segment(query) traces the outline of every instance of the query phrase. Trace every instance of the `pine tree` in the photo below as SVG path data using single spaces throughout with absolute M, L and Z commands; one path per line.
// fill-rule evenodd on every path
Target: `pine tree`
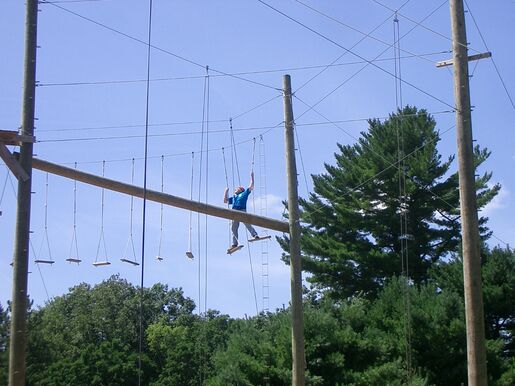
M 308 279 L 315 287 L 337 297 L 347 297 L 359 292 L 373 296 L 389 277 L 406 273 L 416 283 L 426 282 L 429 267 L 458 248 L 460 236 L 458 175 L 449 173 L 454 156 L 443 159 L 436 148 L 440 139 L 435 120 L 426 111 L 411 107 L 406 107 L 383 121 L 370 119 L 368 131 L 362 132 L 359 141 L 352 145 L 338 145 L 339 152 L 335 154 L 335 165 L 325 163 L 325 173 L 313 176 L 314 192 L 306 199 L 300 199 L 301 206 L 303 269 L 311 274 Z M 486 173 L 476 179 L 479 209 L 483 207 L 499 192 L 500 185 L 487 186 L 492 173 Z M 488 158 L 491 152 L 475 147 L 476 168 Z M 485 218 L 480 218 L 481 233 L 484 238 L 489 236 Z M 401 239 L 406 240 L 404 252 L 408 259 L 401 259 Z M 400 221 L 401 210 L 406 221 L 406 228 L 401 232 Z M 280 241 L 286 251 L 288 239 L 284 238 Z

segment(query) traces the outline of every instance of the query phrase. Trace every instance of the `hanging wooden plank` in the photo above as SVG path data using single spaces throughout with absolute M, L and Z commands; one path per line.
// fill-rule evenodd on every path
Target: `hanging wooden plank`
M 286 222 L 244 212 L 220 207 L 199 202 L 160 192 L 147 189 L 146 194 L 146 199 L 152 201 L 179 208 L 218 217 L 242 222 L 285 233 L 289 233 L 289 224 Z M 103 177 L 87 173 L 46 161 L 35 158 L 33 158 L 33 168 L 53 174 L 79 181 L 88 184 L 130 195 L 141 198 L 144 196 L 144 189 L 140 187 L 124 183 Z

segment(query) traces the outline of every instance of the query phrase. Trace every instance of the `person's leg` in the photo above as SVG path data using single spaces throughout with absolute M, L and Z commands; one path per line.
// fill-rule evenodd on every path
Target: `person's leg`
M 238 234 L 239 222 L 237 221 L 233 221 L 232 224 L 231 228 L 232 232 L 232 245 L 234 246 L 238 245 Z
M 244 225 L 245 225 L 247 229 L 250 233 L 252 237 L 256 237 L 258 234 L 254 227 L 250 224 L 244 223 Z

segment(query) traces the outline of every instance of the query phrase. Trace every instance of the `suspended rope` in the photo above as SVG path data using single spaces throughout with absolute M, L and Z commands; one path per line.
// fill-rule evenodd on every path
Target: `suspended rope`
M 107 255 L 107 251 L 104 232 L 104 188 L 101 188 L 101 221 L 100 236 L 97 248 L 96 256 L 95 261 L 93 264 L 95 266 L 103 266 L 111 264 L 108 259 Z M 103 246 L 104 256 L 104 260 L 99 260 L 101 246 Z M 102 162 L 102 177 L 106 176 L 105 175 L 105 161 Z
M 256 287 L 254 273 L 251 251 L 249 245 L 249 240 L 252 235 L 249 238 L 249 232 L 247 228 L 246 229 L 247 249 L 248 253 L 249 263 L 251 273 L 252 285 L 255 303 L 256 315 L 259 314 L 259 309 L 258 304 Z M 251 164 L 251 173 L 253 176 L 254 170 L 255 148 L 256 142 L 255 138 L 253 138 L 253 146 Z M 255 213 L 255 195 L 254 193 L 252 203 L 253 201 L 253 209 Z
M 300 142 L 298 135 L 297 125 L 296 125 L 294 121 L 293 124 L 295 136 L 296 143 L 299 154 L 299 156 L 301 163 L 305 185 L 306 190 L 306 194 L 308 197 L 309 193 L 309 188 L 308 181 L 304 164 L 302 152 Z
M 226 184 L 226 188 L 229 189 L 229 185 L 227 169 L 226 160 L 225 154 L 224 147 L 221 148 L 222 154 L 223 164 L 224 168 L 224 172 Z M 231 237 L 232 239 L 231 230 L 231 220 L 228 220 L 228 245 L 231 245 Z M 231 207 L 230 206 L 229 202 L 227 202 L 227 208 Z
M 198 195 L 198 202 L 202 202 L 202 173 L 204 150 L 205 117 L 206 115 L 206 101 L 207 87 L 208 77 L 207 74 L 204 78 L 203 95 L 202 117 L 201 132 L 200 154 L 199 167 Z M 201 241 L 201 214 L 197 211 L 197 246 L 199 258 L 198 261 L 198 311 L 200 316 L 202 313 L 202 263 L 201 258 L 202 254 Z
M 191 259 L 195 258 L 194 257 L 192 250 L 192 220 L 193 216 L 192 215 L 193 213 L 190 209 L 189 213 L 189 217 L 188 244 L 188 249 L 186 252 L 186 256 Z M 192 152 L 191 155 L 191 171 L 190 192 L 190 201 L 193 201 L 193 194 L 194 172 L 194 152 Z
M 140 293 L 139 326 L 139 338 L 138 361 L 138 386 L 141 386 L 142 368 L 143 337 L 144 335 L 143 326 L 144 304 L 144 277 L 145 255 L 146 220 L 147 185 L 148 150 L 149 124 L 149 107 L 150 85 L 151 52 L 152 22 L 152 14 L 153 4 L 152 0 L 149 0 L 147 52 L 147 63 L 146 86 L 145 122 L 144 160 L 143 177 L 143 197 L 142 222 L 141 262 Z
M 251 251 L 249 245 L 249 239 L 250 239 L 248 229 L 246 229 L 247 241 L 247 247 L 250 269 L 251 273 L 252 283 L 254 298 L 255 303 L 256 315 L 259 314 L 259 309 L 258 304 L 256 287 L 254 273 Z M 255 153 L 256 143 L 256 138 L 253 138 L 253 145 L 251 163 L 251 173 L 253 176 L 254 170 Z M 255 214 L 255 193 L 252 197 L 253 206 L 253 210 Z
M 397 109 L 402 108 L 403 104 L 402 99 L 402 84 L 401 65 L 400 30 L 399 24 L 399 20 L 397 16 L 397 12 L 395 12 L 393 22 L 394 44 L 393 43 L 394 57 L 394 73 L 396 105 Z
M 259 191 L 260 215 L 266 217 L 267 215 L 267 198 L 266 175 L 266 161 L 264 140 L 262 135 L 260 135 L 259 146 Z M 268 258 L 268 240 L 264 240 L 261 244 L 261 271 L 262 293 L 262 311 L 267 314 L 269 310 L 269 276 L 268 267 L 269 263 Z M 268 236 L 268 230 L 265 229 L 265 236 Z
M 163 216 L 164 206 L 161 202 L 160 209 L 160 237 L 158 251 L 157 259 L 162 261 L 162 256 L 161 252 L 163 235 Z M 161 193 L 164 193 L 164 157 L 162 154 L 161 159 Z
M 79 264 L 82 261 L 79 256 L 77 237 L 76 215 L 77 213 L 77 180 L 74 180 L 73 184 L 73 231 L 72 238 L 70 246 L 68 258 L 65 260 L 71 263 L 75 263 Z M 77 168 L 77 162 L 75 162 L 74 167 L 75 171 Z
M 134 201 L 134 196 L 130 194 L 130 219 L 129 234 L 125 249 L 123 256 L 120 260 L 123 262 L 137 266 L 139 264 L 137 261 L 134 243 L 133 232 L 133 223 Z M 133 157 L 131 168 L 131 185 L 134 185 L 135 161 Z M 127 252 L 132 251 L 132 258 L 129 258 Z
M 208 305 L 208 239 L 208 226 L 209 216 L 205 213 L 205 250 L 204 279 L 204 312 L 207 313 Z M 206 75 L 207 85 L 206 90 L 206 112 L 204 120 L 205 120 L 206 134 L 206 149 L 209 149 L 209 123 L 210 101 L 210 85 L 209 70 L 209 66 L 206 66 Z M 206 158 L 205 191 L 205 203 L 208 204 L 209 180 L 209 152 L 206 152 Z
M 409 292 L 409 263 L 408 244 L 412 236 L 408 234 L 408 206 L 406 194 L 406 172 L 404 152 L 403 119 L 402 113 L 403 109 L 402 92 L 401 58 L 400 39 L 400 31 L 399 20 L 395 11 L 393 22 L 394 45 L 393 43 L 395 70 L 395 94 L 397 111 L 399 112 L 400 119 L 397 126 L 398 183 L 399 193 L 399 212 L 400 232 L 399 240 L 401 263 L 401 270 L 403 279 L 403 293 L 405 344 L 405 353 L 407 384 L 411 384 L 413 376 L 412 364 L 411 341 L 411 304 Z
M 155 258 L 159 261 L 163 261 L 162 252 L 163 230 L 163 220 L 164 204 L 160 203 L 160 234 L 158 248 L 158 252 Z M 164 193 L 164 155 L 162 155 L 161 158 L 161 193 Z
M 44 216 L 44 232 L 43 237 L 38 253 L 38 257 L 34 262 L 38 264 L 52 264 L 55 262 L 52 257 L 49 239 L 48 230 L 48 180 L 50 174 L 46 173 L 45 182 L 45 193 Z M 44 245 L 46 246 L 47 254 L 47 259 L 41 258 Z
M 6 165 L 6 175 L 3 186 L 1 195 L 0 196 L 0 207 L 2 203 L 5 191 L 6 188 L 9 175 L 9 170 Z M 1 216 L 2 212 L 0 209 L 0 214 Z
M 255 151 L 256 145 L 256 139 L 254 136 L 253 141 L 252 159 L 251 162 L 251 172 L 253 175 L 254 171 Z M 255 194 L 253 194 L 252 197 L 253 213 L 257 212 L 256 211 L 255 198 Z
M 39 264 L 36 264 L 44 290 L 48 301 L 50 301 L 50 297 L 48 291 L 42 271 Z M 30 249 L 32 250 L 32 253 L 35 257 L 36 255 L 32 242 L 29 240 Z M 13 265 L 12 261 L 11 263 L 11 267 Z
M 257 296 L 253 267 L 252 258 L 251 252 L 249 247 L 249 243 L 248 238 L 249 240 L 249 235 L 248 230 L 246 230 L 247 238 L 247 242 L 246 240 L 247 246 L 248 256 L 250 269 L 251 273 L 252 284 L 254 299 L 255 303 L 256 315 L 259 314 L 259 310 Z
M 204 314 L 202 314 L 202 265 L 201 258 L 202 254 L 201 245 L 201 214 L 197 212 L 197 228 L 198 264 L 198 312 L 199 316 L 206 315 L 207 313 L 208 275 L 207 271 L 208 263 L 208 239 L 207 235 L 208 229 L 208 217 L 206 213 L 205 218 L 205 249 L 204 254 L 205 258 L 204 271 Z M 206 149 L 208 149 L 209 133 L 208 121 L 209 111 L 209 66 L 206 66 L 206 74 L 204 78 L 203 97 L 202 119 L 201 130 L 201 138 L 199 170 L 198 202 L 202 201 L 202 174 L 204 145 L 204 132 L 206 137 Z M 199 374 L 200 384 L 203 384 L 203 379 L 206 375 L 206 370 L 204 364 L 206 361 L 206 346 L 202 344 L 200 350 L 200 361 L 202 370 Z M 206 170 L 205 201 L 207 204 L 208 196 L 208 185 L 209 163 L 208 150 L 206 150 Z
M 241 182 L 240 175 L 239 166 L 236 149 L 236 145 L 234 137 L 233 125 L 232 124 L 232 119 L 231 117 L 229 121 L 230 123 L 230 129 L 231 151 L 231 165 L 232 169 L 233 189 L 235 185 L 235 175 L 236 175 L 238 180 L 238 186 L 241 186 Z M 236 173 L 235 172 L 235 166 L 236 168 Z

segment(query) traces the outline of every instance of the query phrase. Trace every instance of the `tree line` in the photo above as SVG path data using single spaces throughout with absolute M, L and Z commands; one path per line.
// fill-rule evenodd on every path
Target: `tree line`
M 434 118 L 424 110 L 407 107 L 392 114 L 384 121 L 370 119 L 368 128 L 354 145 L 339 145 L 333 163 L 326 163 L 324 173 L 313 175 L 313 193 L 300 200 L 302 229 L 301 247 L 306 283 L 304 305 L 307 384 L 312 385 L 459 385 L 467 382 L 466 347 L 457 173 L 450 172 L 454 157 L 443 158 L 437 148 L 440 138 Z M 43 305 L 29 310 L 27 385 L 137 385 L 139 379 L 143 385 L 291 385 L 291 336 L 289 308 L 245 318 L 232 318 L 215 310 L 198 315 L 195 303 L 179 289 L 159 284 L 142 290 L 118 276 L 114 276 L 95 286 L 80 284 Z M 489 247 L 486 242 L 491 234 L 483 215 L 480 220 L 482 272 L 489 384 L 502 386 L 515 384 L 515 254 L 509 246 Z M 0 384 L 6 384 L 9 330 L 9 308 L 0 304 Z M 497 195 L 501 187 L 490 182 L 493 173 L 485 172 L 475 178 L 479 211 Z M 474 149 L 477 169 L 488 159 L 490 152 L 478 146 Z M 284 250 L 283 259 L 288 264 L 288 237 L 277 239 Z M 142 299 L 142 330 L 140 335 L 140 303 Z M 406 226 L 401 229 L 398 218 L 402 215 Z

